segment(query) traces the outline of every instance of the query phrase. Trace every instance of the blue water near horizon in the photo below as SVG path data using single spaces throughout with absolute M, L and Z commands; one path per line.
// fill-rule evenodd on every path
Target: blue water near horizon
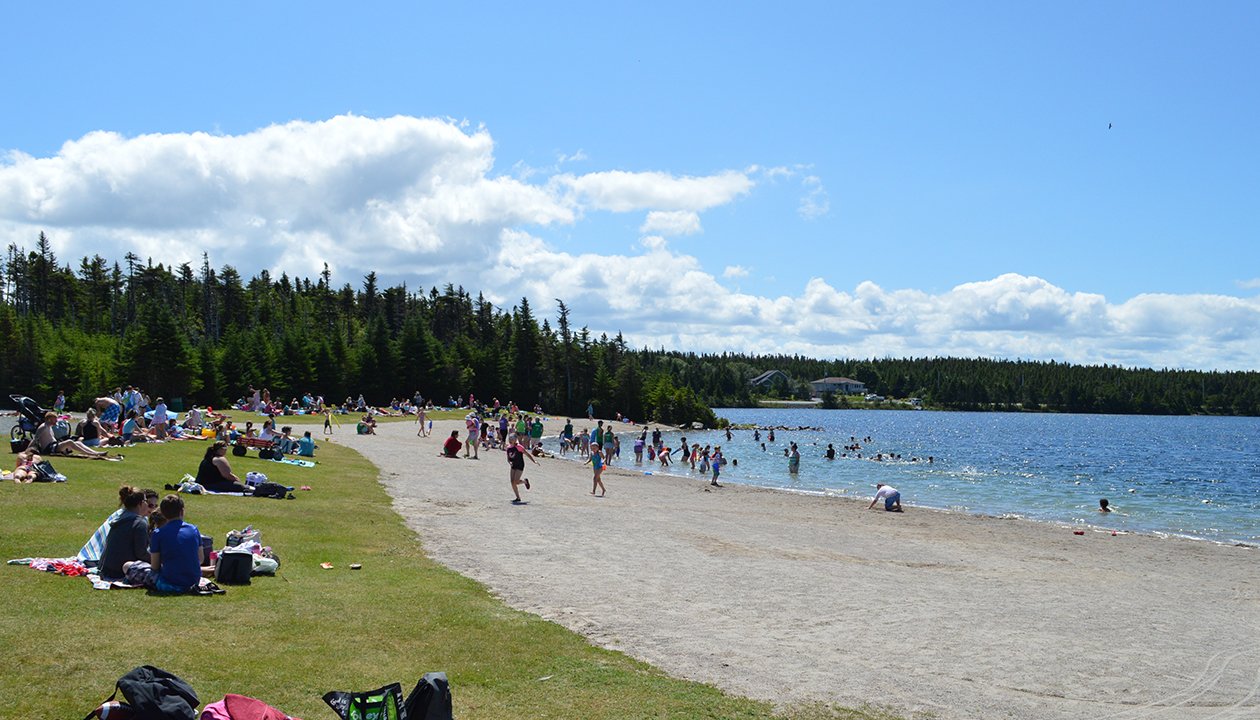
M 681 434 L 690 443 L 721 445 L 730 464 L 723 468 L 720 481 L 801 492 L 870 499 L 877 481 L 898 487 L 906 505 L 1136 532 L 1173 535 L 1224 543 L 1260 544 L 1260 418 L 1135 416 L 957 412 L 740 408 L 714 411 L 735 424 L 811 429 L 777 430 L 774 444 L 763 429 L 764 453 L 750 430 L 735 430 L 729 442 L 724 431 L 668 431 L 666 445 L 677 448 Z M 623 449 L 616 466 L 684 477 L 702 477 L 683 463 L 664 470 L 656 463 L 634 466 L 632 443 L 641 428 L 616 423 Z M 796 441 L 802 456 L 799 474 L 789 474 L 784 448 Z M 851 437 L 872 439 L 861 448 L 862 459 L 839 457 Z M 1107 497 L 1117 512 L 1105 514 L 1096 511 L 1099 498 Z M 868 459 L 880 453 L 900 455 L 902 459 L 879 462 Z M 836 445 L 837 460 L 823 458 L 828 442 Z

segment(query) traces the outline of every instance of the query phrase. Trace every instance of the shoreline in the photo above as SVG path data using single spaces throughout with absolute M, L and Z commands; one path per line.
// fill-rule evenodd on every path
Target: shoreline
M 1251 543 L 1235 539 L 1224 540 L 1160 530 L 1141 530 L 1109 528 L 1089 523 L 1077 524 L 1064 520 L 1046 519 L 1015 513 L 996 514 L 904 502 L 903 506 L 916 510 L 1004 520 L 1016 520 L 1067 529 L 1083 529 L 1110 534 L 1141 536 L 1207 543 L 1218 546 L 1260 549 L 1260 543 Z M 732 480 L 723 475 L 723 485 L 786 493 L 810 497 L 861 500 L 860 496 L 823 490 L 803 488 L 795 488 Z M 660 464 L 651 465 L 651 472 L 638 469 L 649 466 L 645 460 L 644 465 L 609 465 L 606 472 L 617 470 L 633 475 L 640 474 L 678 479 L 685 481 L 707 482 L 707 476 L 699 474 L 689 475 L 670 470 L 660 470 Z M 557 454 L 552 459 L 579 465 L 583 464 L 570 455 L 562 456 Z M 554 440 L 559 434 L 544 435 L 544 440 Z
M 720 487 L 612 467 L 605 475 L 608 498 L 590 497 L 590 470 L 575 462 L 540 459 L 541 468 L 527 463 L 527 506 L 511 506 L 503 453 L 491 451 L 479 461 L 438 459 L 440 441 L 463 423 L 438 420 L 429 439 L 416 438 L 414 423 L 381 424 L 377 436 L 334 436 L 375 463 L 395 506 L 433 559 L 482 583 L 507 603 L 579 632 L 598 645 L 625 652 L 673 675 L 710 683 L 730 692 L 785 704 L 808 701 L 887 705 L 903 713 L 932 712 L 941 718 L 1138 718 L 1172 707 L 1183 718 L 1246 716 L 1260 708 L 1260 573 L 1253 549 L 1141 534 L 1088 533 L 1082 537 L 1049 523 L 912 508 L 902 515 L 868 510 L 857 497 L 818 496 L 731 484 Z M 564 419 L 546 425 L 554 435 Z

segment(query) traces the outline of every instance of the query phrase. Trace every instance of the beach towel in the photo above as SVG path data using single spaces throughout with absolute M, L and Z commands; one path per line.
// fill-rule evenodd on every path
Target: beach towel
M 315 467 L 316 462 L 297 459 L 295 458 L 288 458 L 284 459 L 277 459 L 274 461 L 295 466 L 308 468 Z
M 109 529 L 113 522 L 119 518 L 124 511 L 121 507 L 111 514 L 93 534 L 76 555 L 84 564 L 93 563 L 99 563 Z
M 77 557 L 63 558 L 32 558 L 13 559 L 7 562 L 11 565 L 26 565 L 33 569 L 68 576 L 84 576 L 88 575 L 88 569 Z

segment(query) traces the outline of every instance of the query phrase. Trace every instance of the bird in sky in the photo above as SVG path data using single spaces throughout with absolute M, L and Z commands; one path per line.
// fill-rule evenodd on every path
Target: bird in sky
M 1111 128 L 1112 130 L 1113 124 L 1109 122 L 1108 127 L 1109 131 Z

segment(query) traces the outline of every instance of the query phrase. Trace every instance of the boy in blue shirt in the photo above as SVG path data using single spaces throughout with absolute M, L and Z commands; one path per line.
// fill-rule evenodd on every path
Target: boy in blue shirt
M 166 524 L 154 531 L 150 540 L 150 561 L 155 575 L 155 590 L 165 593 L 181 593 L 198 588 L 201 579 L 202 551 L 201 536 L 197 526 L 183 522 L 184 502 L 178 495 L 169 494 L 161 502 L 160 511 L 167 520 Z

